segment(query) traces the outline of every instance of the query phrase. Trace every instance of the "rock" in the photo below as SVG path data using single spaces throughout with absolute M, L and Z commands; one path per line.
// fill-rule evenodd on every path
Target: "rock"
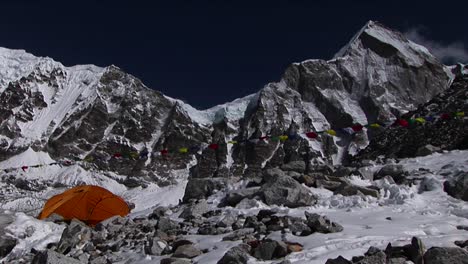
M 168 246 L 167 242 L 164 241 L 157 237 L 149 240 L 149 244 L 146 248 L 145 246 L 145 253 L 149 255 L 154 255 L 158 256 L 162 255 L 162 254 Z
M 330 220 L 325 216 L 321 216 L 317 214 L 305 212 L 306 217 L 307 221 L 306 222 L 313 232 L 328 233 L 332 233 L 339 232 L 343 231 L 343 227 L 340 225 Z
M 455 227 L 459 230 L 463 230 L 468 231 L 468 225 L 458 225 Z
M 462 248 L 468 249 L 468 240 L 464 240 L 466 241 L 455 241 L 454 244 Z
M 348 260 L 341 256 L 338 257 L 334 259 L 328 259 L 325 264 L 352 264 L 352 262 Z
M 448 264 L 446 263 L 455 264 L 468 264 L 468 251 L 463 249 L 459 248 L 452 247 L 454 248 L 446 247 L 445 248 L 439 247 L 433 247 L 428 249 L 424 255 L 423 259 L 425 264 Z
M 313 187 L 317 186 L 316 180 L 313 176 L 309 175 L 307 175 L 303 174 L 298 177 L 293 178 L 300 183 L 303 184 L 304 184 L 309 187 Z
M 204 199 L 208 197 L 213 194 L 217 190 L 223 190 L 226 186 L 226 179 L 220 178 L 189 178 L 189 180 L 186 187 L 185 192 L 183 199 L 184 202 L 187 202 L 192 199 Z
M 162 217 L 166 216 L 169 210 L 170 209 L 164 206 L 158 206 L 158 207 L 154 209 L 152 213 L 147 217 L 150 219 L 155 219 L 157 220 Z
M 223 204 L 225 204 L 233 207 L 235 206 L 244 199 L 248 198 L 249 199 L 254 198 L 257 194 L 260 189 L 260 187 L 252 187 L 250 188 L 242 189 L 229 192 L 223 200 Z
M 428 144 L 428 145 L 423 146 L 417 149 L 416 154 L 414 155 L 419 156 L 426 156 L 432 154 L 441 150 L 441 149 L 432 145 Z
M 419 188 L 418 192 L 421 193 L 429 191 L 433 191 L 435 190 L 442 189 L 442 186 L 438 180 L 433 177 L 431 177 L 425 176 L 421 182 Z
M 190 244 L 186 245 L 184 245 L 177 247 L 177 248 L 172 256 L 172 257 L 179 258 L 187 258 L 191 259 L 200 255 L 203 254 L 200 250 L 194 247 L 194 245 Z
M 241 240 L 246 236 L 254 233 L 254 228 L 243 228 L 241 229 L 235 230 L 235 231 L 228 235 L 222 238 L 224 239 L 221 240 L 226 241 L 232 241 Z
M 240 244 L 240 245 L 233 247 L 227 251 L 223 257 L 216 263 L 218 264 L 247 264 L 250 257 L 249 254 L 251 248 L 249 245 L 245 244 Z
M 260 206 L 260 202 L 255 199 L 249 199 L 245 198 L 238 204 L 237 204 L 235 208 L 238 209 L 250 209 L 255 208 Z
M 344 196 L 348 196 L 357 195 L 361 193 L 365 195 L 371 196 L 376 198 L 380 197 L 380 194 L 378 190 L 367 187 L 359 186 L 346 183 L 345 184 L 344 182 L 339 185 L 337 189 L 334 190 L 334 194 L 340 194 Z
M 290 223 L 288 227 L 292 234 L 298 236 L 307 236 L 313 233 L 311 228 L 307 225 L 303 219 L 297 218 L 299 219 L 293 219 L 291 223 Z
M 5 235 L 2 235 L 0 238 L 0 259 L 8 255 L 13 249 L 16 245 L 17 241 L 16 239 Z
M 396 183 L 400 184 L 406 179 L 407 173 L 404 169 L 402 165 L 394 164 L 388 164 L 390 165 L 386 165 L 380 169 L 377 173 L 374 174 L 374 180 L 377 180 L 382 178 L 387 175 L 392 177 Z
M 416 264 L 423 264 L 423 257 L 426 250 L 426 249 L 424 245 L 420 239 L 416 237 L 413 237 L 410 245 L 405 247 L 405 252 L 409 259 L 415 263 Z
M 46 221 L 50 222 L 59 223 L 64 222 L 64 218 L 62 216 L 55 213 L 53 213 L 46 218 L 43 220 Z
M 180 215 L 179 217 L 183 218 L 187 220 L 188 219 L 200 217 L 209 210 L 208 204 L 206 200 L 202 199 L 203 200 L 200 200 L 194 204 L 191 204 L 186 208 L 184 210 Z
M 285 164 L 281 166 L 281 169 L 284 171 L 292 171 L 300 173 L 304 173 L 306 169 L 306 163 L 303 161 L 292 161 L 290 162 Z
M 338 166 L 332 174 L 332 176 L 337 177 L 343 177 L 350 176 L 355 170 L 354 168 L 342 166 Z
M 91 238 L 91 229 L 85 224 L 79 220 L 73 219 L 63 232 L 59 242 L 57 246 L 57 252 L 61 253 L 66 254 L 73 248 L 86 244 Z
M 315 204 L 317 201 L 317 197 L 310 192 L 309 190 L 287 175 L 282 171 L 278 169 L 270 169 L 265 172 L 264 177 L 266 183 L 261 187 L 260 192 L 263 197 L 265 202 L 269 205 L 282 205 L 293 208 L 304 206 L 309 206 Z
M 165 258 L 160 261 L 160 264 L 189 264 L 193 262 L 189 259 L 183 258 Z
M 174 252 L 178 247 L 185 245 L 193 245 L 193 242 L 189 240 L 185 239 L 181 238 L 183 239 L 178 239 L 174 241 L 172 245 L 172 246 Z
M 73 258 L 71 258 L 49 249 L 49 250 L 42 251 L 37 253 L 34 257 L 31 263 L 34 264 L 81 264 L 82 262 Z
M 443 187 L 444 187 L 444 191 L 449 194 L 449 195 L 458 199 L 461 199 L 465 201 L 468 201 L 468 172 L 460 171 L 458 172 L 452 176 L 452 179 L 445 181 Z
M 398 258 L 392 258 L 388 259 L 387 264 L 406 264 L 411 263 L 411 264 L 414 262 L 410 262 L 405 258 L 400 257 Z
M 173 230 L 179 230 L 180 228 L 179 223 L 176 222 L 167 217 L 161 217 L 158 222 L 157 227 L 158 230 L 165 232 Z
M 283 242 L 278 241 L 274 240 L 263 240 L 265 241 L 260 241 L 259 245 L 255 248 L 253 250 L 253 256 L 258 259 L 261 260 L 270 260 L 280 258 L 285 256 L 288 254 L 287 245 Z
M 112 263 L 108 260 L 106 256 L 100 256 L 96 258 L 95 258 L 90 261 L 89 260 L 89 264 L 110 264 Z
M 341 186 L 343 182 L 331 181 L 330 181 L 326 179 L 316 179 L 316 187 L 319 188 L 323 188 L 334 192 L 336 190 Z
M 364 258 L 357 262 L 354 263 L 361 264 L 387 264 L 386 255 L 384 252 L 381 251 L 377 253 L 369 256 L 365 256 Z
M 230 228 L 237 220 L 237 216 L 229 214 L 229 215 L 224 216 L 216 225 L 217 227 Z

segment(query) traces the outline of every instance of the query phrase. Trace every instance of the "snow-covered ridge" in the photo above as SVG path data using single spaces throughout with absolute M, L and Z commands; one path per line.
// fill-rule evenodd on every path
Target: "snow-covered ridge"
M 230 121 L 237 121 L 243 117 L 249 105 L 257 99 L 258 95 L 256 94 L 252 94 L 250 95 L 236 99 L 234 101 L 223 104 L 217 105 L 208 109 L 204 110 L 199 110 L 186 103 L 181 100 L 172 98 L 168 96 L 164 96 L 168 99 L 180 105 L 186 112 L 194 122 L 205 125 L 211 125 L 219 122 L 226 118 Z

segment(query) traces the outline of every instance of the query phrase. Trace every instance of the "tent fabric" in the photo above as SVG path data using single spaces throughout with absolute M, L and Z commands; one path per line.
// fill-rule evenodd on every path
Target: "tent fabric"
M 66 220 L 70 220 L 74 218 L 93 226 L 106 219 L 116 215 L 124 216 L 128 214 L 130 210 L 127 204 L 122 198 L 99 186 L 85 185 L 81 186 L 75 187 L 55 196 L 51 197 L 46 203 L 38 218 L 40 219 L 44 219 L 54 213 L 60 215 Z

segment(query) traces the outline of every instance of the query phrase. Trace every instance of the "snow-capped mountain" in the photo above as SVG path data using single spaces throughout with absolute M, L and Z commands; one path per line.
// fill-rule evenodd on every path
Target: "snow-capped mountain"
M 290 65 L 278 82 L 269 83 L 257 93 L 205 110 L 198 110 L 180 100 L 171 98 L 147 87 L 139 80 L 115 66 L 102 68 L 91 65 L 67 67 L 49 58 L 40 58 L 23 51 L 0 48 L 0 236 L 0 262 L 15 263 L 275 263 L 353 263 L 420 263 L 441 258 L 447 264 L 466 259 L 468 243 L 467 198 L 467 168 L 466 149 L 466 120 L 464 116 L 422 125 L 413 129 L 397 128 L 376 132 L 365 127 L 362 133 L 348 134 L 338 129 L 358 124 L 392 124 L 395 119 L 437 115 L 441 112 L 466 111 L 467 65 L 448 66 L 442 64 L 423 47 L 406 39 L 403 35 L 371 20 L 330 60 L 308 60 Z M 53 218 L 42 221 L 35 218 L 47 199 L 69 187 L 81 184 L 100 185 L 124 198 L 133 208 L 129 217 L 109 219 L 93 229 L 76 220 L 67 223 Z M 312 140 L 303 133 L 336 129 L 337 138 L 321 132 Z M 289 135 L 289 139 L 282 142 L 270 137 L 276 135 Z M 424 244 L 443 248 L 424 249 Z M 448 248 L 456 240 L 459 248 Z M 425 146 L 436 141 L 436 148 Z

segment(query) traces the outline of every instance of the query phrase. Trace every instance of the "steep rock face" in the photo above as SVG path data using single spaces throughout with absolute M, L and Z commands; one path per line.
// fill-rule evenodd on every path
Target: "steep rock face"
M 331 61 L 311 60 L 293 64 L 287 69 L 281 81 L 269 84 L 257 93 L 204 111 L 199 111 L 180 101 L 172 99 L 146 87 L 137 79 L 114 66 L 103 68 L 89 65 L 66 67 L 48 58 L 38 58 L 23 51 L 0 50 L 0 160 L 5 160 L 28 149 L 46 152 L 54 159 L 85 159 L 91 161 L 86 168 L 113 172 L 130 177 L 140 177 L 163 184 L 171 183 L 177 175 L 176 171 L 190 167 L 191 178 L 204 182 L 211 178 L 228 178 L 233 176 L 258 177 L 263 169 L 275 167 L 292 162 L 304 162 L 306 173 L 317 163 L 339 163 L 366 146 L 372 134 L 360 133 L 352 136 L 338 131 L 340 137 L 333 137 L 323 134 L 312 140 L 306 138 L 303 133 L 347 126 L 357 123 L 387 122 L 425 102 L 447 87 L 450 76 L 445 67 L 422 47 L 407 40 L 400 34 L 374 22 L 369 22 Z M 271 136 L 288 134 L 291 139 L 281 143 L 270 138 L 258 141 L 259 136 Z M 190 149 L 189 154 L 179 155 L 176 151 L 184 146 Z M 168 155 L 159 155 L 162 148 L 171 150 Z M 217 149 L 208 148 L 209 143 L 217 143 Z M 232 140 L 243 143 L 229 144 Z
M 414 157 L 418 155 L 418 150 L 428 145 L 434 146 L 441 150 L 464 149 L 468 149 L 468 123 L 466 117 L 456 117 L 455 112 L 468 112 L 468 77 L 459 76 L 454 81 L 450 88 L 441 93 L 425 104 L 421 105 L 417 110 L 407 113 L 401 117 L 407 119 L 422 117 L 429 117 L 435 120 L 426 122 L 423 124 L 413 124 L 406 128 L 398 126 L 392 127 L 377 135 L 370 145 L 353 158 L 355 161 L 366 159 L 374 159 L 379 156 L 384 156 L 394 158 Z M 446 119 L 440 117 L 445 114 L 448 115 Z

